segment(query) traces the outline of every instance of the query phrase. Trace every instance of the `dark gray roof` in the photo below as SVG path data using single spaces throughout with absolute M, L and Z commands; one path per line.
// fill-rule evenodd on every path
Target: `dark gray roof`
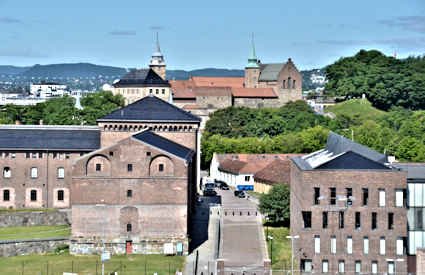
M 158 135 L 148 130 L 142 132 L 134 135 L 132 137 L 138 140 L 164 151 L 186 160 L 191 160 L 195 152 L 188 148 L 174 142 Z
M 413 163 L 409 164 L 405 163 L 397 163 L 392 165 L 399 168 L 403 171 L 407 171 L 408 173 L 407 179 L 425 179 L 425 163 Z
M 100 131 L 98 127 L 86 126 L 25 126 L 0 126 L 0 150 L 52 150 L 75 151 L 91 151 L 100 148 Z
M 282 70 L 286 63 L 276 63 L 272 64 L 261 64 L 260 67 L 260 72 L 259 81 L 277 81 L 278 76 L 281 70 Z
M 348 139 L 335 133 L 331 132 L 328 137 L 326 147 L 323 149 L 301 157 L 293 157 L 292 159 L 299 168 L 303 170 L 311 170 L 327 166 L 325 164 L 337 159 L 343 161 L 345 158 L 348 162 L 351 157 L 339 158 L 349 152 L 352 152 L 362 157 L 364 165 L 367 162 L 363 160 L 369 160 L 378 164 L 384 165 L 387 160 L 386 156 L 371 149 Z M 341 165 L 339 166 L 334 163 L 328 166 L 337 169 L 337 167 L 347 167 L 351 165 Z M 370 169 L 376 169 L 377 165 L 370 165 Z M 362 170 L 367 168 L 362 166 Z
M 151 86 L 158 87 L 171 87 L 168 81 L 161 78 L 154 70 L 150 69 L 142 69 L 138 70 L 134 69 L 125 75 L 117 82 L 112 85 L 117 88 L 122 87 L 153 87 Z
M 195 122 L 199 123 L 201 120 L 200 118 L 173 105 L 155 96 L 149 96 L 139 100 L 120 109 L 116 110 L 97 120 L 98 122 L 107 121 L 123 121 L 158 122 Z

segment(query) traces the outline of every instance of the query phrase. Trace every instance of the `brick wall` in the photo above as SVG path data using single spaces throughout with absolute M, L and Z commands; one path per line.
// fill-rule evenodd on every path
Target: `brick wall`
M 397 264 L 397 272 L 407 272 L 406 255 L 396 255 L 396 241 L 398 237 L 407 238 L 407 225 L 406 209 L 401 207 L 395 207 L 395 189 L 406 189 L 406 172 L 387 170 L 359 170 L 355 171 L 345 170 L 324 170 L 302 171 L 292 162 L 291 167 L 291 234 L 301 236 L 295 242 L 295 251 L 300 251 L 296 256 L 298 263 L 303 259 L 312 259 L 315 272 L 322 270 L 322 260 L 329 260 L 329 272 L 338 272 L 338 261 L 345 260 L 345 271 L 353 271 L 355 261 L 361 261 L 362 272 L 371 272 L 371 261 L 378 261 L 378 272 L 387 272 L 387 258 L 403 258 L 405 262 Z M 355 199 L 351 206 L 347 206 L 345 201 L 337 201 L 335 206 L 329 205 L 330 187 L 336 187 L 336 196 L 347 196 L 346 188 L 351 188 Z M 304 229 L 302 211 L 310 211 L 312 219 L 312 228 Z M 378 192 L 380 188 L 385 189 L 386 197 L 386 207 L 378 207 Z M 314 205 L 314 187 L 320 187 L 320 195 L 327 199 L 319 200 L 319 205 Z M 381 237 L 385 237 L 386 248 L 385 255 L 379 255 L 379 241 Z M 362 197 L 362 188 L 368 188 L 369 198 L 367 206 L 363 206 Z M 320 253 L 315 255 L 314 246 L 314 239 L 315 235 L 320 236 Z M 331 255 L 330 248 L 330 236 L 336 236 L 336 253 Z M 363 249 L 363 237 L 369 237 L 369 254 L 364 256 Z M 394 229 L 388 230 L 388 212 L 394 213 Z M 377 213 L 377 230 L 371 230 L 372 211 Z M 352 236 L 353 249 L 352 255 L 347 253 L 347 236 Z M 322 212 L 328 212 L 328 228 L 322 229 Z M 359 230 L 355 228 L 355 212 L 361 213 L 361 226 Z M 344 229 L 339 229 L 339 212 L 344 212 Z
M 417 249 L 416 260 L 416 275 L 425 275 L 425 249 Z

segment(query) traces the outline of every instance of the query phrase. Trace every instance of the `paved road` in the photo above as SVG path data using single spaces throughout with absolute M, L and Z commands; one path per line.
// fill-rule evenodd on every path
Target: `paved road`
M 233 191 L 229 190 L 220 190 L 219 194 L 222 200 L 222 218 L 221 243 L 220 258 L 225 261 L 225 267 L 256 267 L 264 265 L 264 259 L 268 257 L 264 243 L 264 236 L 262 228 L 261 216 L 257 210 L 257 205 L 252 201 L 245 198 L 238 198 L 234 196 Z

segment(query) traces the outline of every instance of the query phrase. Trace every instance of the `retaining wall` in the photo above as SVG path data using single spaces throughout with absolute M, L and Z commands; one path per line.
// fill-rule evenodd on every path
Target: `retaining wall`
M 71 213 L 70 209 L 51 212 L 16 212 L 6 213 L 0 214 L 0 227 L 8 227 L 31 226 L 41 226 L 45 225 L 48 226 L 67 225 L 71 225 Z
M 47 239 L 38 239 L 16 240 L 12 240 L 0 241 L 0 257 L 10 257 L 14 256 L 23 255 L 38 254 L 53 250 L 58 247 L 64 245 L 69 245 L 69 238 L 49 238 Z

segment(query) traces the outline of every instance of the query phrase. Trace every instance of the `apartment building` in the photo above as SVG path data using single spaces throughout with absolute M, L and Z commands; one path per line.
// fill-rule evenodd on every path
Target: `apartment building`
M 399 169 L 388 164 L 386 156 L 331 132 L 325 148 L 302 157 L 293 157 L 291 167 L 291 236 L 299 236 L 294 241 L 294 252 L 300 269 L 305 273 L 327 274 L 336 272 L 351 274 L 357 273 L 380 274 L 386 273 L 390 274 L 407 272 L 407 226 L 406 192 L 407 172 Z

